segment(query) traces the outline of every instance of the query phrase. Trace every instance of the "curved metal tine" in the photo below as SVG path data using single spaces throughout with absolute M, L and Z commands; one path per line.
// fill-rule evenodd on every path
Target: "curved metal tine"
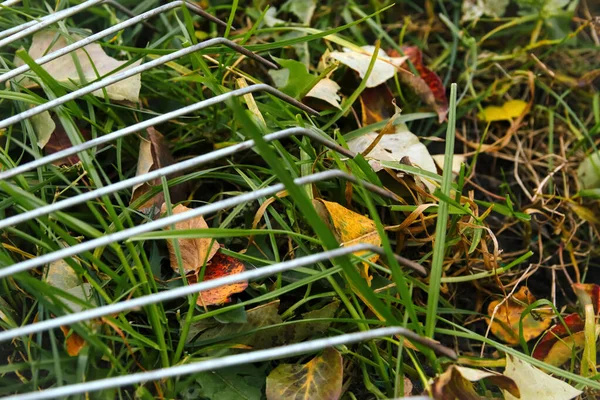
M 0 39 L 10 36 L 17 32 L 19 32 L 27 28 L 35 25 L 49 18 L 56 18 L 69 9 L 64 9 L 52 14 L 45 15 L 40 17 L 13 27 L 0 32 Z M 20 0 L 12 2 L 11 4 L 5 6 L 4 3 L 2 5 L 6 7 L 12 6 L 20 2 Z
M 193 294 L 231 284 L 263 278 L 287 271 L 359 252 L 368 251 L 385 256 L 385 250 L 372 244 L 363 243 L 322 252 L 248 271 L 198 283 L 179 287 L 99 307 L 92 308 L 78 312 L 57 317 L 39 322 L 0 332 L 0 342 L 7 341 L 34 333 L 45 331 L 63 326 L 68 326 L 78 323 L 110 315 L 115 315 L 127 311 L 150 305 L 178 299 Z
M 189 10 L 200 16 L 225 28 L 229 27 L 227 23 L 208 13 L 196 4 L 190 3 L 186 0 L 177 0 L 170 3 L 181 3 L 178 6 L 183 4 Z M 119 10 L 127 15 L 132 18 L 137 16 L 132 11 L 122 5 L 118 1 L 112 0 L 106 0 L 107 4 L 109 4 L 114 8 Z M 150 24 L 143 22 L 145 25 L 154 30 L 156 30 L 156 28 Z M 235 28 L 231 25 L 231 29 L 235 30 Z
M 212 46 L 222 44 L 246 56 L 264 64 L 270 68 L 278 69 L 278 67 L 264 58 L 225 38 L 214 38 L 203 42 L 174 52 L 133 68 L 127 69 L 118 74 L 107 77 L 96 82 L 50 101 L 8 118 L 0 121 L 0 129 L 5 128 L 13 124 L 36 115 L 72 100 L 133 76 L 181 57 L 206 48 Z M 294 101 L 288 101 L 309 112 L 319 114 L 310 108 L 303 105 L 301 107 L 297 104 L 303 104 L 280 92 L 279 97 L 284 96 Z
M 29 34 L 34 33 L 58 21 L 80 12 L 88 8 L 101 3 L 106 0 L 88 0 L 78 5 L 64 10 L 63 10 L 49 16 L 45 17 L 34 23 L 34 24 L 23 29 L 19 25 L 20 31 L 10 36 L 0 40 L 0 49 L 4 46 L 14 41 L 29 35 Z
M 421 343 L 437 351 L 441 346 L 432 347 L 433 341 L 421 337 L 409 330 L 401 327 L 385 327 L 361 332 L 346 334 L 263 350 L 254 351 L 247 353 L 228 356 L 155 370 L 131 374 L 123 376 L 108 378 L 49 389 L 48 390 L 6 397 L 5 399 L 18 400 L 33 400 L 61 398 L 65 398 L 75 395 L 151 381 L 174 377 L 246 364 L 278 359 L 319 351 L 330 347 L 359 342 L 389 336 L 402 336 L 412 341 Z M 445 347 L 442 354 L 456 359 L 455 352 Z
M 208 107 L 223 102 L 230 98 L 256 92 L 264 91 L 309 113 L 318 115 L 318 112 L 270 86 L 265 84 L 258 84 L 234 90 L 197 103 L 150 119 L 83 143 L 77 146 L 69 148 L 21 165 L 0 173 L 0 181 L 13 177 L 19 174 L 61 159 L 68 156 L 117 139 L 139 131 L 168 121 L 174 118 Z
M 254 140 L 248 140 L 243 142 L 205 154 L 168 166 L 115 183 L 57 202 L 31 210 L 27 212 L 0 220 L 0 230 L 45 215 L 113 193 L 140 184 L 192 168 L 225 157 L 230 156 L 254 146 Z M 297 127 L 265 135 L 263 139 L 268 142 L 283 139 L 293 135 L 299 135 L 306 136 L 336 152 L 348 157 L 353 157 L 355 154 L 318 134 L 307 129 Z M 396 195 L 378 187 L 377 193 L 396 201 Z M 0 181 L 0 187 L 7 184 Z
M 100 39 L 115 33 L 121 30 L 134 25 L 151 18 L 157 15 L 179 7 L 183 5 L 198 15 L 220 24 L 228 25 L 219 19 L 210 15 L 200 8 L 183 0 L 177 0 L 161 6 L 160 6 L 124 21 L 104 30 L 73 43 L 63 48 L 47 54 L 42 57 L 35 60 L 36 64 L 42 65 L 72 52 Z M 21 74 L 30 70 L 29 65 L 23 65 L 1 75 L 0 76 L 0 83 L 4 82 Z M 114 3 L 109 1 L 110 4 Z
M 271 196 L 286 188 L 280 183 L 203 206 L 187 212 L 169 216 L 138 226 L 113 233 L 72 246 L 17 263 L 7 267 L 0 269 L 0 278 L 5 278 L 14 274 L 25 271 L 59 260 L 93 250 L 98 247 L 102 247 L 119 241 L 123 241 L 140 234 L 167 227 L 177 223 L 252 201 L 256 200 L 262 197 Z M 330 170 L 305 176 L 294 180 L 295 184 L 300 185 L 310 184 L 333 178 L 342 178 L 361 185 L 369 190 L 383 190 L 374 185 L 363 181 L 341 170 Z M 414 268 L 414 262 L 409 262 L 407 267 Z M 417 269 L 422 273 L 422 266 Z

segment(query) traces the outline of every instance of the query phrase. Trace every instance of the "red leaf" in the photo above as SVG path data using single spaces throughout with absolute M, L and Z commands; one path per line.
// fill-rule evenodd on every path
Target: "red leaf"
M 423 59 L 421 50 L 415 46 L 403 46 L 402 50 L 412 63 L 419 74 L 418 77 L 409 72 L 399 70 L 399 76 L 403 83 L 409 85 L 424 102 L 433 107 L 437 114 L 440 123 L 444 121 L 448 112 L 448 102 L 442 80 L 436 73 L 432 71 L 423 64 Z M 390 50 L 387 54 L 391 57 L 399 57 L 402 55 L 395 50 Z
M 361 93 L 360 98 L 362 113 L 362 122 L 363 126 L 370 125 L 392 117 L 395 111 L 393 102 L 394 98 L 390 90 L 387 85 L 383 84 L 372 88 L 367 88 Z
M 245 271 L 244 264 L 238 259 L 224 254 L 219 251 L 215 254 L 207 265 L 204 275 L 204 281 L 206 281 L 240 273 Z M 201 306 L 218 305 L 228 303 L 231 295 L 242 292 L 246 289 L 248 285 L 247 281 L 227 285 L 201 292 L 196 303 Z M 198 276 L 195 274 L 188 276 L 188 282 L 191 284 L 198 282 Z
M 565 323 L 569 330 L 561 323 L 555 325 L 547 331 L 536 347 L 532 355 L 536 359 L 544 360 L 553 346 L 554 346 L 559 339 L 569 336 L 569 331 L 574 334 L 583 330 L 584 328 L 584 322 L 577 313 L 573 313 L 564 318 Z

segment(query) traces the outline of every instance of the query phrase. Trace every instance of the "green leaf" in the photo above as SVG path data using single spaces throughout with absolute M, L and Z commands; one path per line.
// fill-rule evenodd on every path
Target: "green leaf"
M 201 387 L 201 397 L 205 397 L 212 400 L 228 400 L 233 399 L 254 400 L 258 400 L 262 399 L 262 390 L 265 380 L 264 374 L 258 369 L 251 365 L 244 365 L 233 368 L 221 369 L 198 374 L 196 381 Z
M 329 348 L 324 351 L 322 355 L 314 358 L 306 364 L 302 365 L 294 364 L 281 364 L 271 372 L 267 378 L 267 385 L 266 394 L 268 400 L 299 400 L 303 399 L 320 400 L 335 400 L 339 398 L 342 390 L 343 372 L 342 355 L 333 348 Z
M 319 78 L 309 73 L 306 66 L 301 62 L 294 60 L 289 60 L 272 57 L 277 63 L 284 68 L 280 70 L 270 70 L 268 74 L 272 77 L 275 84 L 281 91 L 293 97 L 298 99 L 309 91 L 314 85 Z

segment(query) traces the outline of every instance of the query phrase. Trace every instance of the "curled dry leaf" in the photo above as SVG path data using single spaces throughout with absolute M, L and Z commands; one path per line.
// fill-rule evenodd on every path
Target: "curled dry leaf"
M 341 354 L 333 348 L 327 348 L 321 355 L 314 358 L 304 365 L 294 364 L 281 364 L 272 371 L 267 378 L 266 387 L 266 395 L 268 400 L 336 400 L 341 396 L 343 376 L 343 360 Z
M 338 93 L 340 87 L 337 83 L 330 79 L 324 78 L 317 83 L 305 96 L 319 99 L 324 101 L 341 110 L 340 102 L 340 97 Z
M 217 252 L 207 264 L 205 269 L 203 281 L 207 281 L 241 273 L 245 271 L 245 266 L 239 259 Z M 248 281 L 244 281 L 227 285 L 201 292 L 196 303 L 201 306 L 218 305 L 224 304 L 230 302 L 230 296 L 234 294 L 242 292 L 248 287 Z M 198 272 L 188 277 L 188 282 L 191 284 L 198 282 Z
M 451 365 L 445 372 L 435 379 L 431 387 L 434 400 L 480 400 L 481 398 L 474 389 L 472 382 L 477 382 L 484 379 L 504 390 L 518 397 L 520 396 L 519 388 L 513 379 L 498 373 L 473 369 L 454 365 Z
M 361 243 L 366 243 L 381 246 L 381 238 L 378 233 L 374 222 L 370 219 L 346 208 L 337 203 L 326 201 L 322 199 L 314 199 L 313 204 L 318 213 L 331 229 L 340 243 L 345 246 L 349 246 Z M 368 272 L 369 265 L 364 262 L 364 268 L 362 272 L 363 277 L 370 283 L 371 278 Z M 376 262 L 380 256 L 376 254 L 368 258 L 372 262 Z M 359 256 L 367 252 L 357 252 L 356 255 Z
M 367 88 L 372 88 L 382 84 L 393 77 L 398 70 L 401 70 L 400 66 L 406 61 L 407 57 L 401 56 L 391 57 L 381 50 L 377 53 L 377 59 L 372 71 L 367 80 L 366 85 Z M 363 46 L 360 51 L 354 51 L 345 47 L 342 52 L 336 51 L 330 53 L 329 57 L 336 60 L 358 72 L 360 77 L 364 78 L 368 69 L 372 57 L 375 51 L 375 46 Z
M 174 164 L 175 161 L 168 147 L 168 144 L 163 135 L 152 127 L 147 128 L 148 140 L 142 138 L 140 144 L 138 161 L 136 175 L 137 176 Z M 164 193 L 160 192 L 136 208 L 145 214 L 156 213 L 164 202 Z M 154 186 L 161 185 L 161 179 L 158 178 L 151 181 L 134 186 L 132 190 L 132 196 L 130 204 L 149 191 Z M 170 200 L 175 203 L 179 202 L 185 199 L 185 194 L 187 186 L 183 183 L 169 188 Z M 167 176 L 168 180 L 182 175 L 181 171 Z
M 519 344 L 519 324 L 521 320 L 521 316 L 528 306 L 536 301 L 536 299 L 526 286 L 522 286 L 519 291 L 498 307 L 490 328 L 492 333 L 507 344 Z M 547 310 L 531 310 L 522 320 L 524 341 L 528 341 L 539 336 L 542 333 L 551 325 L 553 313 Z M 488 315 L 491 317 L 494 313 L 495 308 L 502 302 L 499 299 L 490 303 L 488 307 Z
M 542 371 L 515 357 L 507 356 L 506 361 L 506 367 L 504 373 L 505 376 L 511 378 L 518 386 L 520 390 L 520 397 L 514 395 L 510 392 L 504 390 L 505 400 L 513 400 L 517 399 L 526 400 L 532 399 L 557 400 L 569 400 L 574 398 L 581 394 L 582 392 L 562 381 L 548 375 Z
M 119 61 L 107 55 L 99 44 L 93 43 L 82 48 L 44 64 L 43 68 L 56 80 L 60 82 L 80 82 L 80 75 L 72 57 L 76 57 L 86 81 L 90 82 L 108 74 L 125 64 L 125 61 Z M 64 48 L 69 44 L 63 35 L 54 30 L 41 32 L 34 35 L 28 53 L 34 60 L 48 53 Z M 127 100 L 133 102 L 138 102 L 141 85 L 141 78 L 139 74 L 106 87 L 107 96 L 113 100 Z M 20 83 L 27 87 L 33 87 L 38 85 L 28 78 L 23 78 Z M 100 97 L 104 97 L 103 90 L 98 90 L 92 93 Z M 129 69 L 139 65 L 142 61 L 138 61 L 123 69 Z M 76 41 L 83 38 L 79 35 L 71 34 L 72 40 Z M 21 59 L 15 58 L 15 65 L 19 66 L 24 64 Z
M 399 71 L 399 77 L 401 82 L 411 88 L 419 97 L 423 102 L 433 108 L 437 115 L 440 123 L 444 121 L 448 112 L 448 102 L 442 80 L 437 74 L 425 66 L 423 62 L 423 58 L 421 50 L 415 46 L 405 46 L 401 49 L 414 66 L 419 75 L 419 77 L 406 69 Z M 401 55 L 396 50 L 392 50 L 387 53 L 393 57 Z
M 528 103 L 522 100 L 510 100 L 505 103 L 501 106 L 489 106 L 483 109 L 483 111 L 478 114 L 478 117 L 483 120 L 488 122 L 497 121 L 504 121 L 502 120 L 510 121 L 518 117 L 526 110 Z
M 376 172 L 388 166 L 379 162 L 391 161 L 398 163 L 405 157 L 409 158 L 412 164 L 426 171 L 437 173 L 436 167 L 434 161 L 426 147 L 420 142 L 418 137 L 409 131 L 405 124 L 400 123 L 395 126 L 395 133 L 382 135 L 379 141 L 365 157 Z M 348 141 L 348 145 L 349 149 L 357 153 L 363 153 L 378 138 L 379 133 L 371 132 L 352 140 Z M 435 185 L 427 180 L 422 180 L 431 193 L 435 190 Z
M 219 249 L 219 245 L 216 240 L 208 238 L 194 238 L 192 239 L 177 239 L 183 263 L 183 269 L 186 274 L 190 272 L 197 273 L 204 265 L 210 261 Z M 176 224 L 175 223 L 175 230 L 199 229 L 207 229 L 208 227 L 202 215 Z M 174 247 L 173 240 L 167 240 L 167 244 L 170 257 L 170 262 L 172 269 L 179 274 L 180 271 Z M 173 215 L 191 211 L 191 209 L 180 204 L 173 208 Z M 166 211 L 166 203 L 162 203 L 161 212 L 163 215 Z M 167 231 L 171 228 L 165 228 Z

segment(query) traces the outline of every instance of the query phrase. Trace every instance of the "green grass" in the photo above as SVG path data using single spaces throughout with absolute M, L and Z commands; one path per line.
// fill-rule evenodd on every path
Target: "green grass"
M 225 36 L 266 57 L 309 60 L 309 72 L 318 77 L 317 64 L 324 51 L 375 44 L 386 50 L 414 44 L 423 50 L 425 63 L 444 80 L 450 104 L 448 121 L 438 125 L 436 114 L 396 78 L 387 82 L 403 112 L 399 119 L 426 143 L 431 153 L 446 153 L 444 168 L 437 174 L 398 162 L 385 162 L 386 168 L 432 180 L 440 187 L 430 198 L 417 196 L 414 182 L 405 174 L 401 184 L 385 172 L 375 173 L 361 155 L 348 160 L 305 137 L 267 143 L 261 138 L 267 133 L 294 126 L 305 126 L 344 145 L 351 139 L 384 128 L 388 119 L 362 127 L 360 98 L 376 58 L 362 81 L 341 66 L 330 76 L 342 85 L 342 110 L 325 110 L 316 118 L 267 94 L 252 94 L 266 125 L 257 124 L 242 98 L 201 110 L 156 127 L 166 137 L 175 158 L 181 161 L 242 140 L 254 139 L 256 147 L 164 180 L 130 205 L 131 191 L 123 191 L 6 229 L 0 236 L 0 263 L 2 267 L 152 221 L 135 208 L 169 187 L 185 183 L 189 189 L 186 205 L 193 208 L 282 182 L 289 194 L 270 203 L 256 228 L 252 225 L 257 211 L 269 198 L 206 215 L 209 230 L 165 231 L 144 234 L 65 260 L 92 289 L 92 298 L 84 302 L 44 282 L 44 267 L 0 280 L 0 328 L 5 330 L 70 313 L 66 298 L 88 309 L 166 290 L 185 284 L 171 269 L 165 239 L 204 237 L 217 239 L 226 254 L 244 261 L 248 270 L 338 247 L 337 239 L 312 206 L 311 199 L 322 198 L 369 216 L 375 223 L 387 256 L 374 263 L 366 256 L 347 256 L 253 282 L 228 305 L 205 308 L 196 305 L 197 294 L 71 327 L 88 342 L 78 357 L 68 357 L 61 331 L 42 332 L 0 344 L 0 395 L 21 393 L 199 361 L 241 351 L 230 348 L 282 329 L 315 325 L 302 315 L 339 301 L 335 316 L 315 320 L 327 326 L 311 338 L 368 330 L 385 325 L 403 326 L 458 351 L 460 363 L 497 361 L 511 353 L 594 395 L 600 388 L 597 377 L 579 375 L 580 353 L 569 366 L 553 367 L 529 356 L 537 341 L 511 348 L 486 332 L 487 303 L 508 293 L 532 262 L 534 273 L 518 284 L 529 286 L 543 306 L 553 305 L 561 316 L 577 310 L 568 279 L 591 283 L 598 280 L 598 227 L 581 219 L 569 203 L 597 212 L 597 199 L 577 195 L 576 167 L 595 148 L 600 124 L 600 98 L 593 86 L 575 87 L 549 75 L 528 55 L 532 53 L 556 75 L 578 78 L 599 62 L 593 36 L 575 22 L 556 33 L 541 15 L 518 17 L 514 12 L 502 19 L 483 18 L 477 24 L 460 22 L 460 2 L 375 1 L 319 2 L 309 27 L 299 23 L 284 3 L 206 1 L 207 10 L 228 22 L 227 30 L 205 22 L 182 7 L 151 20 L 156 33 L 137 25 L 103 41 L 103 49 L 120 60 L 149 60 L 201 41 L 197 38 Z M 248 83 L 272 83 L 266 68 L 225 48 L 211 48 L 143 73 L 140 104 L 112 102 L 90 94 L 52 110 L 72 144 L 83 142 L 85 134 L 96 137 L 237 88 L 235 78 L 244 77 Z M 80 154 L 81 163 L 70 167 L 45 166 L 0 183 L 0 218 L 4 218 L 132 177 L 136 172 L 141 132 Z M 345 358 L 344 399 L 391 398 L 401 396 L 404 375 L 414 383 L 414 394 L 429 391 L 429 381 L 453 363 L 422 346 L 413 349 L 394 337 L 339 348 Z M 307 362 L 314 354 L 222 371 L 217 380 L 204 373 L 103 392 L 103 398 L 227 398 L 236 387 L 249 398 L 261 398 L 267 374 L 281 363 Z M 42 88 L 25 88 L 14 82 L 0 90 L 0 120 L 73 90 L 76 84 L 58 82 L 30 59 L 25 59 L 35 73 L 28 73 Z M 0 165 L 5 170 L 43 156 L 33 124 L 26 120 L 0 132 Z M 511 129 L 508 122 L 485 123 L 476 117 L 483 108 L 514 98 L 529 100 L 533 89 L 532 109 L 501 149 L 486 151 Z M 66 36 L 100 31 L 126 18 L 106 5 L 94 8 L 51 28 Z M 292 179 L 336 168 L 397 193 L 400 201 L 393 201 L 338 178 L 298 188 Z M 0 31 L 48 13 L 40 1 L 23 1 L 19 8 L 0 10 Z M 243 328 L 254 307 L 279 301 L 277 320 Z M 0 72 L 14 68 L 13 57 L 20 47 L 29 48 L 30 36 L 0 49 Z M 395 253 L 419 262 L 431 272 L 425 279 L 396 263 Z M 419 205 L 436 202 L 403 231 L 385 230 L 404 221 Z M 287 25 L 268 27 L 261 24 L 268 6 L 277 7 Z M 449 154 L 469 153 L 468 166 L 453 177 Z M 160 4 L 157 0 L 119 2 L 138 14 Z M 202 334 L 213 327 L 240 327 L 221 336 L 206 338 Z M 375 280 L 370 288 L 358 271 L 366 261 Z M 560 166 L 546 186 L 531 200 L 542 180 Z M 475 384 L 481 396 L 497 388 Z M 176 204 L 166 196 L 169 213 Z M 495 244 L 502 252 L 494 259 Z

